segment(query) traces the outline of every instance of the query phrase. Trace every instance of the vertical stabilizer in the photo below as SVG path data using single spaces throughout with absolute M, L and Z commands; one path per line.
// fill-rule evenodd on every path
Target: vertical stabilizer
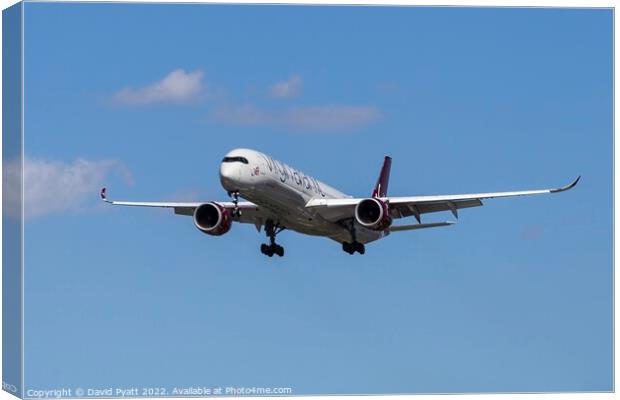
M 372 193 L 372 197 L 385 197 L 387 194 L 391 164 L 392 159 L 389 156 L 385 156 L 383 165 L 378 179 L 374 189 Z

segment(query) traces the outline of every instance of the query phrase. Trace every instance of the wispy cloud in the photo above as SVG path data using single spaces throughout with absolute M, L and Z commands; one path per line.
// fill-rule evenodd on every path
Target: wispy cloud
M 370 106 L 333 105 L 295 107 L 277 110 L 269 110 L 252 105 L 245 105 L 236 107 L 221 107 L 211 113 L 210 118 L 216 122 L 233 125 L 246 126 L 279 126 L 297 130 L 326 132 L 331 131 L 349 131 L 366 126 L 376 121 L 381 117 L 381 113 L 376 107 Z
M 254 103 L 225 105 L 215 99 L 208 115 L 209 120 L 224 124 L 240 126 L 274 126 L 300 131 L 329 132 L 350 131 L 370 125 L 381 118 L 381 113 L 377 107 L 369 105 L 321 104 L 309 106 L 265 107 Z M 176 69 L 158 81 L 140 88 L 127 87 L 114 94 L 112 100 L 113 104 L 130 106 L 145 105 L 160 103 L 182 103 L 193 102 L 204 98 L 203 72 L 199 69 L 189 73 L 182 69 Z M 268 96 L 277 99 L 291 99 L 301 95 L 303 80 L 299 74 L 293 74 L 286 80 L 276 83 L 268 88 Z
M 131 173 L 121 162 L 110 160 L 93 161 L 79 158 L 70 164 L 64 162 L 30 158 L 25 158 L 24 163 L 24 216 L 29 219 L 55 213 L 79 210 L 83 205 L 85 199 L 90 198 L 96 199 L 99 189 L 113 172 L 120 174 L 128 184 L 131 184 Z M 3 177 L 6 187 L 11 189 L 6 195 L 5 212 L 13 217 L 19 217 L 20 212 L 21 164 L 20 160 L 14 160 L 3 165 Z
M 543 234 L 544 229 L 542 225 L 538 224 L 529 224 L 531 225 L 525 227 L 522 231 L 520 235 L 523 240 L 536 240 L 540 238 Z
M 112 99 L 113 103 L 120 105 L 146 105 L 158 103 L 183 103 L 195 101 L 199 99 L 203 90 L 203 72 L 199 70 L 187 73 L 182 69 L 176 69 L 168 74 L 162 79 L 144 87 L 138 88 L 127 87 L 114 94 Z
M 271 97 L 281 99 L 286 99 L 295 97 L 300 94 L 303 85 L 303 81 L 300 75 L 292 75 L 288 80 L 276 83 L 270 88 L 269 92 Z

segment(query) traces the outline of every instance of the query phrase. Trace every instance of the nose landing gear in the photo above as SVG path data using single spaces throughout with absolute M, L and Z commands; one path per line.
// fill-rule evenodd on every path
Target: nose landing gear
M 284 248 L 281 246 L 275 243 L 275 239 L 276 235 L 285 229 L 278 224 L 274 224 L 274 221 L 268 220 L 265 225 L 265 231 L 270 240 L 270 244 L 261 244 L 261 253 L 271 257 L 275 254 L 281 257 L 284 255 Z
M 238 206 L 239 198 L 239 194 L 238 190 L 233 192 L 229 192 L 228 194 L 232 197 L 232 201 L 234 205 L 234 207 L 232 211 L 232 216 L 235 217 L 240 217 L 241 215 L 241 211 Z

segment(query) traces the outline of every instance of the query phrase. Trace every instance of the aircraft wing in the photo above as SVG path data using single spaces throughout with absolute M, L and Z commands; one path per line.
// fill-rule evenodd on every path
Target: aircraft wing
M 107 199 L 107 189 L 102 187 L 100 196 L 103 201 L 113 205 L 141 207 L 145 207 L 166 208 L 173 209 L 175 214 L 182 215 L 193 216 L 194 210 L 201 205 L 208 202 L 144 202 L 122 201 L 115 201 Z M 270 214 L 253 203 L 245 201 L 239 201 L 237 205 L 242 215 L 233 217 L 233 221 L 255 224 L 258 230 L 267 219 L 271 218 Z M 214 201 L 219 205 L 232 211 L 234 205 L 232 201 Z
M 578 182 L 581 177 L 577 177 L 574 181 L 565 186 L 557 188 L 534 190 L 503 192 L 469 194 L 401 197 L 380 197 L 379 199 L 388 204 L 391 216 L 395 218 L 414 216 L 421 223 L 421 214 L 443 211 L 450 211 L 458 219 L 458 209 L 480 206 L 484 205 L 481 200 L 493 198 L 521 196 L 561 192 L 573 188 Z M 332 199 L 315 198 L 310 200 L 306 205 L 307 208 L 314 208 L 321 215 L 328 220 L 335 221 L 353 217 L 357 204 L 366 198 L 354 198 Z

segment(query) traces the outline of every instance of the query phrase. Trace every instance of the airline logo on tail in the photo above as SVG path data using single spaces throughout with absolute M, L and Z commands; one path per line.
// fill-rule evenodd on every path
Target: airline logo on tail
M 375 198 L 380 197 L 386 197 L 388 188 L 390 172 L 392 159 L 388 156 L 385 156 L 383 165 L 381 171 L 374 189 L 371 196 Z

